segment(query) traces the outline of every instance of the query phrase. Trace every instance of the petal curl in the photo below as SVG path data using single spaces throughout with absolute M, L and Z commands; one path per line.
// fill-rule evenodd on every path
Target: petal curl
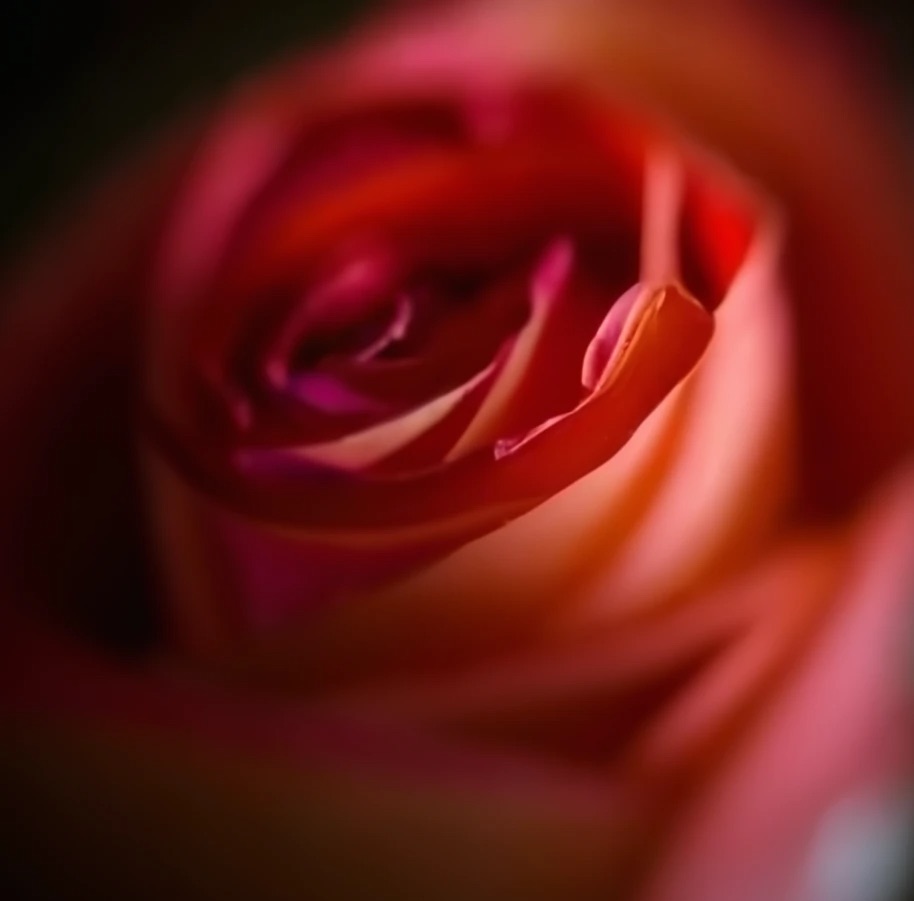
M 415 554 L 418 534 L 402 530 L 412 524 L 429 540 L 441 529 L 466 528 L 467 518 L 484 532 L 531 507 L 599 465 L 625 445 L 636 426 L 681 378 L 683 370 L 692 366 L 710 337 L 712 322 L 702 306 L 673 287 L 645 290 L 601 386 L 579 409 L 524 441 L 517 449 L 497 460 L 491 453 L 466 456 L 443 472 L 369 487 L 358 508 L 363 527 L 336 533 L 337 540 L 394 546 L 402 534 Z M 467 598 L 456 597 L 420 573 L 388 588 L 323 611 L 299 630 L 248 646 L 227 666 L 251 677 L 303 685 L 331 675 L 348 680 L 378 669 L 441 665 L 457 656 L 471 655 L 524 634 L 541 617 L 541 604 L 490 607 L 485 629 L 476 628 L 476 613 L 468 615 Z M 420 519 L 397 517 L 414 495 Z M 346 502 L 346 483 L 332 491 L 336 511 Z M 374 512 L 385 529 L 373 533 L 364 521 Z M 233 560 L 233 555 L 216 546 L 209 560 Z M 205 571 L 220 571 L 220 567 L 201 559 L 198 565 Z M 431 502 L 441 505 L 438 516 L 427 516 Z M 381 508 L 371 506 L 386 496 Z
M 648 514 L 631 528 L 624 544 L 610 556 L 576 604 L 570 618 L 580 615 L 580 628 L 596 625 L 602 617 L 621 617 L 640 606 L 675 601 L 710 585 L 744 565 L 782 524 L 784 514 L 795 495 L 794 363 L 787 301 L 778 274 L 780 239 L 777 228 L 769 225 L 759 237 L 716 314 L 715 338 L 708 352 L 690 378 L 694 395 L 692 410 L 673 461 Z

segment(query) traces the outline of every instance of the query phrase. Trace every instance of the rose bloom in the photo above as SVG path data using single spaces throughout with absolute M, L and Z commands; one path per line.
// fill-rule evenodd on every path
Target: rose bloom
M 324 52 L 289 60 L 237 87 L 205 117 L 191 117 L 89 194 L 7 275 L 0 352 L 3 662 L 5 850 L 20 886 L 50 897 L 758 901 L 883 898 L 894 880 L 893 830 L 909 760 L 905 659 L 911 625 L 914 410 L 914 217 L 903 141 L 854 41 L 828 23 L 752 3 L 488 2 L 399 10 Z

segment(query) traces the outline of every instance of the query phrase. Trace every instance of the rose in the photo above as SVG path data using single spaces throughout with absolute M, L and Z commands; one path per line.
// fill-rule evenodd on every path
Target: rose
M 19 275 L 3 343 L 4 499 L 9 727 L 4 772 L 18 800 L 21 876 L 63 891 L 74 878 L 103 894 L 287 897 L 599 897 L 625 892 L 660 898 L 790 897 L 830 890 L 828 810 L 861 790 L 882 798 L 906 762 L 897 634 L 907 622 L 903 577 L 910 492 L 897 474 L 911 448 L 907 232 L 901 164 L 875 101 L 799 21 L 751 11 L 691 12 L 656 4 L 611 8 L 581 4 L 493 5 L 395 22 L 322 59 L 271 73 L 228 102 L 200 136 L 179 136 L 98 195 L 71 234 L 48 241 Z M 361 466 L 330 484 L 315 466 L 354 448 L 331 431 L 288 460 L 303 431 L 335 426 L 295 405 L 325 399 L 329 376 L 397 356 L 395 345 L 416 339 L 420 305 L 428 320 L 406 404 L 429 402 L 429 386 L 457 375 L 458 395 L 500 396 L 492 381 L 524 345 L 552 358 L 533 400 L 553 389 L 565 408 L 527 407 L 516 393 L 478 451 L 421 482 L 365 478 Z M 86 639 L 86 622 L 111 630 L 118 617 L 89 609 L 142 583 L 117 578 L 137 516 L 122 508 L 132 436 L 138 439 L 149 523 L 173 640 L 124 665 Z M 331 409 L 351 432 L 384 418 L 338 377 Z M 577 332 L 551 324 L 537 343 L 522 337 L 565 296 L 592 315 Z M 318 118 L 330 134 L 331 159 L 294 130 Z M 585 245 L 609 241 L 621 271 L 600 272 Z M 581 408 L 538 433 L 536 423 L 568 410 L 568 358 Z M 784 101 L 778 121 L 757 117 L 758 97 Z M 463 329 L 474 337 L 448 355 L 448 339 Z M 690 148 L 682 127 L 717 155 Z M 431 101 L 416 105 L 416 72 Z M 332 313 L 366 305 L 340 324 Z M 679 217 L 683 248 L 668 240 Z M 785 288 L 775 276 L 783 247 Z

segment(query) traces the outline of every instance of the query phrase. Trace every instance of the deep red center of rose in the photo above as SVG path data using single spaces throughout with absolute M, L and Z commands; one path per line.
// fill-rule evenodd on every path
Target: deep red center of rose
M 217 129 L 205 141 L 186 182 L 210 188 L 178 192 L 164 234 L 192 258 L 212 227 L 224 237 L 190 290 L 165 291 L 127 311 L 122 298 L 145 298 L 143 286 L 168 268 L 157 256 L 144 260 L 142 275 L 116 282 L 111 309 L 138 317 L 144 347 L 107 339 L 126 330 L 99 324 L 100 352 L 82 323 L 66 335 L 80 337 L 80 364 L 47 391 L 72 398 L 73 419 L 48 425 L 47 448 L 25 453 L 43 495 L 23 492 L 15 569 L 69 619 L 92 603 L 106 623 L 122 615 L 121 600 L 154 583 L 136 565 L 148 537 L 136 495 L 134 427 L 139 419 L 143 450 L 159 456 L 194 493 L 254 522 L 332 536 L 365 529 L 381 535 L 467 521 L 467 535 L 493 528 L 604 462 L 691 363 L 676 356 L 692 339 L 654 342 L 650 353 L 668 373 L 618 396 L 549 432 L 544 451 L 514 453 L 524 434 L 568 413 L 588 394 L 620 331 L 605 319 L 638 280 L 648 133 L 602 103 L 574 92 L 529 85 L 480 97 L 479 92 L 417 93 L 314 107 L 304 100 L 284 121 L 288 140 L 238 206 L 226 214 L 222 192 L 231 197 L 240 177 L 230 165 L 214 188 L 208 181 L 227 136 Z M 718 302 L 744 246 L 738 222 L 688 187 L 679 239 L 682 281 L 711 308 Z M 493 388 L 496 372 L 521 339 L 544 292 L 559 303 L 524 372 L 524 382 L 492 428 L 466 443 L 466 431 Z M 450 395 L 442 411 L 365 463 L 307 452 L 398 421 Z M 248 127 L 247 112 L 232 111 L 229 138 Z M 184 232 L 179 223 L 190 208 L 198 227 Z M 87 510 L 100 521 L 86 528 Z M 56 350 L 47 359 L 70 359 Z
M 244 448 L 264 449 L 331 441 L 408 412 L 447 392 L 469 390 L 517 337 L 530 317 L 532 284 L 551 247 L 566 241 L 574 255 L 566 289 L 577 297 L 554 340 L 569 362 L 556 368 L 511 427 L 523 430 L 572 408 L 581 397 L 580 360 L 608 308 L 637 280 L 640 173 L 600 110 L 558 92 L 528 91 L 494 98 L 402 99 L 344 113 L 320 113 L 304 123 L 282 162 L 241 214 L 207 294 L 177 319 L 174 390 L 168 404 L 153 404 L 181 431 L 193 432 L 212 466 L 214 448 L 223 447 L 226 458 Z M 399 460 L 405 468 L 432 465 L 450 438 Z

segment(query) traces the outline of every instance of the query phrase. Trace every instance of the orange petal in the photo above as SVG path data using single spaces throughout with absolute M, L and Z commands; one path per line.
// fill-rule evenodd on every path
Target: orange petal
M 605 766 L 644 726 L 644 717 L 692 679 L 697 668 L 732 640 L 747 632 L 770 605 L 770 588 L 775 584 L 766 565 L 761 573 L 756 571 L 715 593 L 661 619 L 647 618 L 623 625 L 611 631 L 563 643 L 537 641 L 533 647 L 515 651 L 440 674 L 416 673 L 359 687 L 332 697 L 340 704 L 373 716 L 469 736 L 576 759 L 582 755 Z
M 632 527 L 624 544 L 604 561 L 603 568 L 569 615 L 585 630 L 604 617 L 624 616 L 637 607 L 674 600 L 742 566 L 777 525 L 795 487 L 792 475 L 792 348 L 785 300 L 776 275 L 777 237 L 772 231 L 761 236 L 716 315 L 717 331 L 708 353 L 690 377 L 690 388 L 694 393 L 689 418 L 662 487 L 646 516 Z

